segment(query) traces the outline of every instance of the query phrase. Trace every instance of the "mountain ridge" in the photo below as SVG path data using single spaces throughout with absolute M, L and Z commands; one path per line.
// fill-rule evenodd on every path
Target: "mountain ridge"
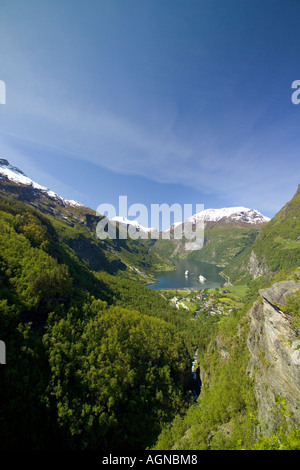
M 131 225 L 139 231 L 151 234 L 158 235 L 161 233 L 171 232 L 181 225 L 188 223 L 194 224 L 198 221 L 202 221 L 206 224 L 212 222 L 218 222 L 222 221 L 227 223 L 229 222 L 233 222 L 257 225 L 265 223 L 271 220 L 270 218 L 265 216 L 259 211 L 255 209 L 248 208 L 241 206 L 235 207 L 226 207 L 217 209 L 209 208 L 193 215 L 182 222 L 173 223 L 169 228 L 159 231 L 155 228 L 142 226 L 137 220 L 131 220 L 122 216 L 114 216 L 111 220 L 127 226 Z
M 52 198 L 56 199 L 66 205 L 79 206 L 84 207 L 84 205 L 74 200 L 69 200 L 62 197 L 53 191 L 43 186 L 26 176 L 24 172 L 17 167 L 10 164 L 7 159 L 0 158 L 0 178 L 6 177 L 8 180 L 31 187 L 34 189 L 46 194 Z
M 132 239 L 124 240 L 99 240 L 96 235 L 96 226 L 103 217 L 91 209 L 76 201 L 65 199 L 54 192 L 27 177 L 19 168 L 13 166 L 5 159 L 0 159 L 0 194 L 6 196 L 10 195 L 23 203 L 28 204 L 48 216 L 53 217 L 68 227 L 64 229 L 64 238 L 68 233 L 68 242 L 71 248 L 76 251 L 78 255 L 84 259 L 91 269 L 98 269 L 103 265 L 103 269 L 109 271 L 118 266 L 121 275 L 125 269 L 128 277 L 139 280 L 146 284 L 155 280 L 154 272 L 159 271 L 163 268 L 167 270 L 174 269 L 173 263 L 162 256 L 150 252 L 146 246 L 138 241 Z M 63 226 L 59 225 L 60 232 Z
M 248 208 L 241 206 L 236 207 L 228 207 L 217 209 L 206 209 L 194 215 L 186 220 L 194 223 L 198 220 L 202 220 L 205 222 L 218 222 L 223 219 L 227 219 L 231 221 L 238 221 L 244 223 L 254 224 L 258 224 L 267 222 L 271 220 L 270 218 L 265 216 L 257 210 Z
M 160 232 L 166 232 L 171 230 L 182 223 L 190 222 L 194 223 L 198 220 L 202 220 L 205 222 L 218 222 L 223 219 L 226 219 L 232 221 L 239 221 L 243 223 L 256 224 L 264 223 L 270 220 L 270 219 L 257 210 L 240 206 L 232 207 L 216 208 L 209 208 L 194 214 L 183 222 L 176 222 L 167 229 Z M 22 170 L 15 166 L 11 165 L 7 159 L 0 158 L 0 180 L 4 177 L 13 182 L 27 186 L 46 194 L 51 197 L 64 204 L 82 207 L 85 207 L 83 203 L 73 200 L 66 199 L 48 188 L 34 181 L 25 174 Z M 159 232 L 157 228 L 143 226 L 136 220 L 130 220 L 127 218 L 120 216 L 116 216 L 112 220 L 125 225 L 132 225 L 141 231 L 157 233 Z
M 296 192 L 290 201 L 285 204 L 269 222 L 262 227 L 258 236 L 253 244 L 251 249 L 247 253 L 237 257 L 224 271 L 234 282 L 242 282 L 247 276 L 254 279 L 264 276 L 268 277 L 276 275 L 276 273 L 284 270 L 288 271 L 298 267 L 300 255 L 300 184 Z
M 287 283 L 268 286 L 263 275 L 263 285 L 251 280 L 248 291 L 239 296 L 237 301 L 227 295 L 228 289 L 215 290 L 210 300 L 214 302 L 231 302 L 232 314 L 211 315 L 201 298 L 198 312 L 174 310 L 167 298 L 130 278 L 130 272 L 153 262 L 146 243 L 134 240 L 100 240 L 96 238 L 95 225 L 98 219 L 89 208 L 64 205 L 41 190 L 11 181 L 4 176 L 0 181 L 0 307 L 1 338 L 7 345 L 7 365 L 1 372 L 5 373 L 0 389 L 1 421 L 6 424 L 0 427 L 0 447 L 91 449 L 114 450 L 121 444 L 123 449 L 182 449 L 227 449 L 254 448 L 257 437 L 257 415 L 262 424 L 263 437 L 281 425 L 281 410 L 277 411 L 278 419 L 272 420 L 279 401 L 299 418 L 297 393 L 299 386 L 299 274 L 294 273 Z M 298 262 L 300 191 L 270 222 L 260 225 L 240 221 L 227 222 L 222 219 L 206 223 L 206 243 L 198 254 L 234 260 L 255 251 L 257 261 L 261 263 L 263 254 L 268 265 L 282 261 L 294 258 Z M 201 392 L 196 404 L 184 395 L 196 350 L 201 375 Z M 21 201 L 24 188 L 31 192 L 31 205 Z M 247 305 L 257 300 L 258 292 L 261 296 L 249 314 Z M 274 250 L 284 254 L 273 257 Z

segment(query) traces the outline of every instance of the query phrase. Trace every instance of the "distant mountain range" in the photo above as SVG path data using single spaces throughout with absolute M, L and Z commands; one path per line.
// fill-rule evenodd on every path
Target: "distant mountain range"
M 243 253 L 239 253 L 236 257 L 229 261 L 228 265 L 223 272 L 228 275 L 233 282 L 240 282 L 246 279 L 255 279 L 264 276 L 270 277 L 278 272 L 284 272 L 288 273 L 291 269 L 300 267 L 300 184 L 297 190 L 291 201 L 287 202 L 283 208 L 273 217 L 269 223 L 263 225 L 260 230 L 259 234 L 252 245 L 247 248 Z
M 218 222 L 222 220 L 224 222 L 237 222 L 256 225 L 268 222 L 270 219 L 256 210 L 243 207 L 230 207 L 218 209 L 207 209 L 197 213 L 185 221 L 195 223 L 201 220 L 205 222 Z M 11 165 L 6 159 L 0 158 L 0 179 L 8 180 L 19 185 L 26 186 L 32 192 L 32 196 L 36 197 L 41 194 L 49 197 L 55 200 L 58 204 L 77 207 L 84 207 L 84 205 L 74 200 L 65 199 L 53 191 L 34 181 L 24 174 L 24 172 L 15 166 Z M 117 216 L 111 219 L 124 226 L 131 226 L 138 231 L 154 235 L 159 233 L 157 228 L 147 227 L 143 226 L 136 221 L 121 216 Z M 164 232 L 171 231 L 182 222 L 177 222 Z
M 217 209 L 206 209 L 194 215 L 185 221 L 195 223 L 200 220 L 204 221 L 205 228 L 204 235 L 204 245 L 201 249 L 189 252 L 185 248 L 185 240 L 174 239 L 174 231 L 181 223 L 177 222 L 164 232 L 170 232 L 170 239 L 162 239 L 161 234 L 156 229 L 143 226 L 134 220 L 119 216 L 114 218 L 120 230 L 131 228 L 135 231 L 143 232 L 148 235 L 142 244 L 137 241 L 132 240 L 141 252 L 149 258 L 144 269 L 154 272 L 156 267 L 170 269 L 171 265 L 166 263 L 167 259 L 186 257 L 219 265 L 224 268 L 224 275 L 235 282 L 246 277 L 255 278 L 260 276 L 267 272 L 274 272 L 278 269 L 294 265 L 291 259 L 299 257 L 299 201 L 300 194 L 299 189 L 292 200 L 271 220 L 256 210 L 240 206 Z M 91 209 L 76 201 L 65 199 L 53 191 L 27 177 L 22 170 L 10 164 L 8 160 L 1 158 L 0 163 L 0 193 L 9 194 L 49 215 L 56 217 L 71 226 L 75 224 L 84 225 L 95 234 L 95 226 L 101 218 Z M 121 261 L 128 266 L 134 267 L 134 272 L 141 270 L 142 263 L 135 264 L 134 258 L 129 263 L 129 256 L 131 252 L 127 245 L 129 241 L 122 240 L 122 243 L 113 243 L 118 251 L 122 245 Z M 105 247 L 105 257 L 107 258 L 107 247 Z M 120 250 L 114 256 L 120 256 Z M 111 246 L 109 250 L 116 249 Z M 151 263 L 155 264 L 150 268 Z
M 183 222 L 177 222 L 171 225 L 168 229 L 161 231 L 166 233 L 174 230 L 183 223 L 190 223 L 195 224 L 199 221 L 204 221 L 204 224 L 211 222 L 240 223 L 254 225 L 262 224 L 267 222 L 271 219 L 267 217 L 256 210 L 243 207 L 227 207 L 229 208 L 213 209 L 207 209 L 195 214 Z M 159 232 L 156 228 L 143 226 L 135 220 L 131 220 L 125 217 L 117 216 L 110 220 L 112 220 L 124 226 L 134 228 L 138 232 L 142 232 L 149 235 L 153 238 L 159 235 Z
M 134 229 L 136 232 L 140 232 L 154 236 L 154 235 L 158 235 L 158 230 L 154 228 L 142 226 L 137 220 L 131 220 L 123 216 L 116 216 L 111 219 L 111 220 L 119 224 L 125 228 L 131 229 L 130 228 L 130 227 Z M 130 229 L 129 232 L 130 234 Z
M 262 215 L 260 212 L 256 210 L 243 207 L 227 207 L 229 208 L 213 209 L 207 209 L 200 212 L 194 215 L 187 220 L 194 223 L 198 220 L 204 220 L 204 222 L 217 222 L 222 221 L 239 222 L 257 225 L 268 222 L 271 219 Z
M 163 232 L 156 229 L 143 226 L 138 221 L 119 216 L 113 217 L 120 231 L 125 229 L 129 232 L 140 232 L 144 239 L 142 240 L 151 261 L 155 266 L 170 269 L 170 264 L 166 263 L 166 258 L 187 257 L 216 264 L 225 267 L 250 246 L 254 243 L 261 227 L 267 223 L 270 219 L 254 209 L 239 206 L 217 209 L 206 209 L 192 216 L 182 223 L 177 222 Z M 29 204 L 47 214 L 55 217 L 71 225 L 78 224 L 85 225 L 91 230 L 95 231 L 96 224 L 100 219 L 95 211 L 74 200 L 65 199 L 53 191 L 30 179 L 22 170 L 10 164 L 8 160 L 1 158 L 0 163 L 0 188 L 5 194 L 10 193 L 21 201 Z M 204 221 L 205 230 L 204 237 L 204 246 L 199 250 L 188 252 L 185 247 L 185 239 L 174 239 L 174 231 L 184 222 L 195 223 L 199 221 Z M 128 265 L 128 255 L 130 251 L 125 248 L 123 261 Z M 167 234 L 171 239 L 162 239 Z M 116 248 L 121 244 L 116 243 Z
M 195 449 L 242 448 L 253 445 L 251 437 L 277 432 L 287 449 L 295 448 L 295 432 L 288 441 L 284 434 L 291 424 L 299 422 L 299 357 L 300 203 L 300 185 L 294 197 L 270 221 L 257 211 L 241 207 L 206 210 L 192 216 L 191 221 L 204 220 L 204 247 L 191 252 L 184 249 L 184 240 L 173 239 L 176 224 L 169 228 L 171 240 L 98 239 L 96 235 L 96 226 L 103 216 L 75 201 L 65 199 L 29 178 L 5 159 L 0 159 L 0 307 L 1 341 L 7 345 L 7 365 L 1 367 L 0 416 L 5 426 L 0 426 L 0 447 L 6 449 L 76 449 L 108 451 L 122 449 L 148 449 L 155 441 L 159 432 L 165 428 L 156 449 Z M 155 281 L 157 272 L 175 269 L 171 258 L 190 258 L 220 265 L 227 285 L 211 293 L 199 284 L 201 292 L 186 292 L 187 309 L 174 309 L 170 303 L 173 293 L 156 291 L 140 285 Z M 197 407 L 188 393 L 195 351 L 205 387 Z M 204 298 L 215 303 L 227 302 L 232 309 L 213 316 Z M 125 225 L 151 234 L 151 229 L 124 218 L 118 218 L 117 230 L 123 230 Z M 264 440 L 268 449 L 274 445 Z M 246 314 L 247 303 L 253 305 Z
M 136 240 L 129 239 L 125 240 L 99 240 L 96 235 L 96 226 L 103 216 L 99 215 L 93 210 L 76 201 L 65 199 L 53 191 L 43 186 L 26 176 L 23 171 L 12 165 L 5 159 L 0 159 L 0 195 L 13 197 L 22 203 L 28 204 L 48 216 L 53 217 L 59 222 L 59 227 L 63 234 L 62 239 L 91 270 L 102 270 L 112 274 L 126 272 L 126 276 L 132 279 L 136 279 L 146 284 L 155 280 L 154 273 L 158 271 L 174 269 L 173 263 L 164 257 L 154 252 L 150 253 L 148 247 Z

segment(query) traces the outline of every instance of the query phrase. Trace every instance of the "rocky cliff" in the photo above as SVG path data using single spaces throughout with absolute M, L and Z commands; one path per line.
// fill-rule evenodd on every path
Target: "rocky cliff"
M 247 267 L 247 272 L 255 279 L 267 273 L 268 269 L 266 265 L 261 261 L 259 261 L 254 251 L 252 249 Z
M 258 429 L 259 433 L 270 434 L 280 425 L 282 418 L 277 403 L 278 397 L 285 399 L 291 415 L 286 421 L 297 425 L 300 418 L 300 331 L 294 328 L 291 323 L 292 318 L 290 314 L 283 311 L 287 294 L 294 293 L 300 289 L 300 281 L 284 281 L 273 284 L 270 288 L 259 291 L 260 299 L 254 304 L 249 313 L 250 317 L 250 332 L 248 338 L 248 345 L 251 355 L 249 370 L 251 375 L 255 377 L 255 393 L 258 405 L 258 418 L 260 425 Z

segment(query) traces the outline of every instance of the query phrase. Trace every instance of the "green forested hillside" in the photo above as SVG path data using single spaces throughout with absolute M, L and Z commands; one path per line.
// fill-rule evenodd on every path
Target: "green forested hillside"
M 168 422 L 186 403 L 185 396 L 190 367 L 190 356 L 198 339 L 189 314 L 176 313 L 160 294 L 144 287 L 141 283 L 126 278 L 121 262 L 112 254 L 98 247 L 84 228 L 71 227 L 13 199 L 0 198 L 0 339 L 6 343 L 7 363 L 1 367 L 0 412 L 0 444 L 2 448 L 48 448 L 53 446 L 72 449 L 143 448 L 152 444 L 163 423 Z M 145 247 L 136 252 L 138 263 Z M 91 242 L 91 253 L 83 254 Z
M 260 227 L 254 226 L 250 226 L 247 224 L 220 223 L 207 223 L 205 229 L 205 243 L 202 249 L 189 254 L 189 258 L 201 260 L 222 266 L 226 266 L 230 262 L 234 260 L 250 246 L 253 244 L 259 232 Z
M 268 222 L 258 226 L 232 222 L 228 223 L 223 221 L 206 223 L 204 234 L 204 246 L 199 250 L 188 252 L 184 250 L 184 240 L 159 240 L 151 245 L 151 251 L 173 257 L 186 257 L 219 265 L 224 267 L 223 274 L 230 282 L 243 284 L 250 281 L 254 277 L 258 277 L 264 274 L 269 278 L 278 272 L 283 272 L 287 273 L 299 265 L 300 253 L 300 190 L 299 187 L 294 197 Z M 256 269 L 256 265 L 251 266 L 251 253 L 261 270 Z
M 0 197 L 2 194 L 1 205 L 5 204 L 10 195 L 17 208 L 18 202 L 25 203 L 25 208 L 26 215 L 31 207 L 38 209 L 40 216 L 44 215 L 43 220 L 51 220 L 51 224 L 55 227 L 55 232 L 57 236 L 57 241 L 61 242 L 68 246 L 68 250 L 77 255 L 87 268 L 95 271 L 102 270 L 112 274 L 126 272 L 125 276 L 146 283 L 155 281 L 154 273 L 161 270 L 174 270 L 174 264 L 164 256 L 151 252 L 144 244 L 130 238 L 115 241 L 110 239 L 100 240 L 96 237 L 96 227 L 102 216 L 96 215 L 95 211 L 85 206 L 65 204 L 59 197 L 52 197 L 41 191 L 35 191 L 33 187 L 15 183 L 2 177 L 0 183 Z M 20 213 L 23 211 L 18 209 Z
M 171 426 L 167 426 L 161 434 L 154 449 L 209 450 L 230 450 L 242 447 L 251 449 L 254 441 L 254 433 L 256 406 L 253 390 L 253 382 L 246 372 L 248 357 L 248 351 L 246 342 L 247 336 L 247 323 L 244 318 L 247 308 L 251 303 L 251 299 L 247 299 L 249 303 L 232 315 L 222 317 L 215 335 L 209 341 L 207 349 L 201 357 L 201 365 L 203 380 L 203 385 L 197 406 L 190 407 L 184 416 L 177 415 Z
M 244 306 L 237 309 L 233 314 L 221 317 L 214 334 L 209 337 L 204 350 L 200 356 L 202 386 L 200 395 L 195 406 L 190 406 L 185 414 L 178 414 L 173 421 L 165 426 L 153 449 L 160 450 L 300 450 L 300 427 L 296 425 L 291 425 L 290 418 L 293 413 L 290 409 L 284 395 L 277 395 L 271 412 L 276 418 L 277 427 L 265 435 L 260 434 L 259 430 L 262 423 L 257 418 L 257 410 L 258 404 L 255 397 L 254 388 L 256 384 L 256 371 L 250 375 L 249 366 L 250 357 L 249 350 L 249 317 L 248 312 L 257 296 L 257 283 L 253 282 L 243 298 Z M 299 291 L 286 297 L 286 304 L 279 307 L 289 316 L 291 325 L 297 337 L 299 333 Z M 262 349 L 261 345 L 257 343 L 260 364 L 272 373 L 272 364 L 266 360 L 266 351 Z M 294 273 L 293 279 L 299 279 L 299 271 Z M 287 338 L 282 334 L 281 341 L 287 344 Z M 262 418 L 267 422 L 271 417 L 266 415 Z M 268 390 L 269 385 L 266 381 L 263 385 Z M 275 383 L 280 377 L 274 376 Z
M 70 310 L 65 318 L 56 318 L 52 316 L 42 340 L 49 358 L 50 376 L 46 394 L 47 405 L 57 411 L 57 422 L 63 433 L 72 437 L 72 447 L 101 449 L 130 448 L 144 448 L 156 435 L 162 423 L 167 422 L 182 405 L 182 389 L 180 385 L 180 379 L 188 367 L 189 363 L 184 343 L 175 330 L 161 320 L 117 307 L 108 307 L 100 301 L 94 301 L 79 308 Z
M 263 225 L 258 236 L 251 247 L 250 246 L 242 253 L 231 260 L 228 265 L 223 271 L 225 275 L 229 277 L 232 282 L 242 282 L 249 281 L 254 277 L 264 277 L 269 280 L 278 273 L 288 273 L 299 266 L 300 254 L 300 184 L 298 189 L 292 200 L 285 205 L 269 222 Z M 259 264 L 261 272 L 256 272 L 257 264 Z M 256 261 L 251 263 L 251 254 Z
M 193 251 L 189 251 L 185 249 L 185 239 L 179 240 L 172 239 L 172 230 L 170 240 L 158 240 L 150 242 L 146 241 L 150 248 L 151 252 L 166 256 L 171 258 L 184 257 L 201 261 L 207 262 L 221 266 L 226 266 L 235 259 L 249 247 L 252 246 L 259 232 L 261 225 L 250 225 L 246 223 L 236 222 L 226 222 L 221 221 L 217 222 L 208 222 L 205 224 L 204 237 L 204 245 L 201 249 Z
M 130 279 L 128 265 L 146 267 L 151 260 L 146 246 L 137 241 L 119 246 L 114 241 L 98 242 L 88 227 L 43 213 L 28 205 L 5 196 L 0 196 L 0 339 L 6 343 L 6 364 L 0 367 L 1 382 L 0 395 L 0 447 L 6 449 L 96 449 L 104 451 L 116 449 L 138 450 L 150 447 L 157 449 L 248 449 L 273 447 L 269 437 L 256 442 L 255 430 L 257 405 L 253 393 L 254 382 L 247 372 L 249 353 L 247 346 L 248 322 L 246 311 L 258 295 L 259 282 L 252 282 L 246 292 L 244 288 L 239 291 L 238 302 L 230 297 L 231 313 L 212 316 L 203 302 L 198 312 L 174 309 L 161 294 L 142 285 L 140 277 Z M 191 360 L 197 348 L 203 384 L 197 406 L 191 401 L 188 389 L 191 376 Z M 298 429 L 289 434 L 281 428 L 275 440 L 280 448 L 299 448 Z M 293 315 L 293 323 L 298 329 L 298 298 L 292 297 L 285 306 Z M 223 302 L 227 292 L 216 290 L 211 303 Z M 292 205 L 286 209 L 287 222 L 292 225 L 296 209 Z M 282 220 L 279 233 L 292 233 L 289 227 L 286 231 Z
M 237 313 L 221 319 L 215 336 L 209 340 L 207 348 L 201 359 L 202 373 L 204 381 L 197 407 L 190 407 L 185 415 L 177 415 L 172 424 L 166 426 L 153 449 L 175 449 L 232 450 L 237 449 L 300 450 L 300 429 L 287 424 L 291 413 L 283 396 L 276 397 L 278 420 L 278 428 L 267 436 L 255 437 L 255 429 L 261 424 L 257 420 L 257 405 L 254 395 L 255 377 L 249 375 L 249 351 L 247 343 L 249 331 L 247 311 L 258 296 L 258 289 L 269 286 L 275 281 L 287 279 L 299 280 L 299 272 L 295 268 L 299 267 L 300 259 L 300 187 L 292 200 L 284 206 L 274 218 L 262 227 L 259 235 L 251 245 L 229 261 L 229 266 L 223 271 L 234 281 L 247 281 L 249 289 L 244 298 L 244 307 L 238 309 Z M 287 314 L 292 329 L 299 335 L 299 290 L 297 293 L 286 296 L 286 304 L 274 306 Z M 248 262 L 253 249 L 256 259 L 266 268 L 253 280 Z M 266 352 L 261 349 L 259 358 L 263 368 L 271 368 L 265 357 Z M 286 342 L 287 338 L 282 335 L 281 341 Z M 268 389 L 268 383 L 264 383 L 265 388 Z
M 279 270 L 287 270 L 295 268 L 299 265 L 300 253 L 300 184 L 298 189 L 292 200 L 285 205 L 262 229 L 260 234 L 254 244 L 253 249 L 259 260 L 265 263 L 271 272 L 275 272 Z

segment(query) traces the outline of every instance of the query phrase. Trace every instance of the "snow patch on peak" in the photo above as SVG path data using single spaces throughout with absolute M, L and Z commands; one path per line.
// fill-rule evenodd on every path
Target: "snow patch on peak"
M 1 168 L 13 171 L 13 172 L 18 173 L 25 176 L 23 172 L 18 168 L 14 166 L 11 165 L 8 161 L 8 160 L 0 158 L 0 168 Z
M 46 193 L 49 197 L 59 200 L 61 203 L 72 206 L 85 207 L 80 203 L 73 200 L 67 200 L 63 198 L 56 193 L 41 185 L 35 182 L 26 176 L 21 170 L 16 167 L 12 166 L 6 159 L 0 159 L 0 180 L 2 175 L 3 176 L 16 183 L 28 186 L 30 186 L 35 189 L 42 192 L 42 193 Z
M 85 207 L 82 204 L 74 200 L 64 200 L 64 201 L 67 205 L 81 207 Z
M 140 231 L 146 232 L 149 233 L 155 231 L 157 230 L 151 227 L 150 228 L 140 225 L 138 221 L 136 220 L 130 220 L 123 216 L 116 216 L 111 219 L 111 220 L 119 223 L 125 225 L 133 226 Z
M 193 215 L 184 222 L 178 222 L 174 223 L 167 229 L 162 232 L 166 233 L 176 229 L 176 227 L 189 223 L 196 223 L 197 221 L 212 222 L 216 222 L 223 220 L 226 222 L 240 222 L 250 224 L 260 224 L 268 222 L 271 219 L 262 215 L 259 211 L 241 206 L 232 207 L 217 209 L 207 209 Z M 119 216 L 114 216 L 111 220 L 130 227 L 135 227 L 137 231 L 142 231 L 148 233 L 159 233 L 157 229 L 145 227 L 139 224 L 137 220 L 130 220 L 125 217 Z
M 224 218 L 228 220 L 236 221 L 240 221 L 246 223 L 256 224 L 268 222 L 270 219 L 267 217 L 262 215 L 259 211 L 241 206 L 233 207 L 217 209 L 207 209 L 200 212 L 194 215 L 187 220 L 194 222 L 197 220 L 202 220 L 205 222 L 215 222 L 219 221 Z

